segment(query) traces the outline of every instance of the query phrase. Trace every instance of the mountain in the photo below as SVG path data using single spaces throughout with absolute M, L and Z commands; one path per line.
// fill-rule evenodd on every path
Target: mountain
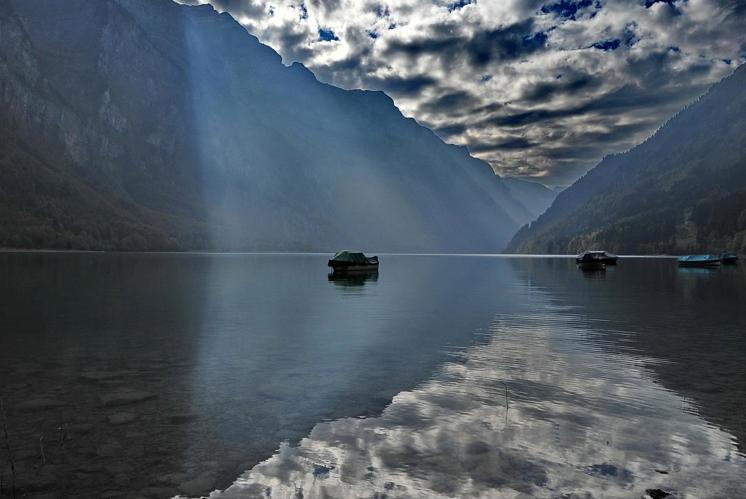
M 185 6 L 166 0 L 2 0 L 0 8 L 0 247 L 144 250 L 332 250 L 345 247 L 398 251 L 499 251 L 519 226 L 533 218 L 486 163 L 471 157 L 465 148 L 444 144 L 434 133 L 402 115 L 389 97 L 380 92 L 341 89 L 321 83 L 302 64 L 284 65 L 276 52 L 262 44 L 227 14 L 218 14 L 209 6 Z
M 733 74 L 711 87 L 708 92 L 671 119 L 650 138 L 627 152 L 606 157 L 582 178 L 561 193 L 545 214 L 519 231 L 505 251 L 529 253 L 572 253 L 588 248 L 600 248 L 623 253 L 681 253 L 726 250 L 746 252 L 746 66 L 741 66 Z
M 537 182 L 528 181 L 516 178 L 507 177 L 503 177 L 502 181 L 508 188 L 513 198 L 520 202 L 529 212 L 533 220 L 539 217 L 552 204 L 558 193 Z

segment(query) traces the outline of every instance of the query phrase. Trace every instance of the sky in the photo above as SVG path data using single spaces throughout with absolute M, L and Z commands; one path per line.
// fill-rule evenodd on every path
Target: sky
M 386 91 L 405 115 L 434 130 L 446 142 L 467 146 L 473 155 L 489 162 L 498 175 L 530 178 L 551 186 L 569 185 L 607 154 L 624 151 L 645 139 L 675 113 L 746 60 L 746 0 L 373 0 L 180 0 L 184 3 L 210 3 L 219 11 L 227 11 L 250 32 L 281 54 L 284 63 L 302 62 L 322 81 L 343 87 Z

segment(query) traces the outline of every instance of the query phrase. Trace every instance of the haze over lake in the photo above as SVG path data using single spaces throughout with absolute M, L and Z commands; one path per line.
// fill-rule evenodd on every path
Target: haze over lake
M 742 268 L 680 269 L 672 259 L 625 259 L 601 273 L 581 273 L 571 259 L 474 256 L 423 256 L 381 255 L 380 275 L 343 279 L 328 277 L 325 254 L 141 254 L 1 253 L 0 258 L 0 395 L 4 408 L 10 453 L 0 452 L 1 495 L 9 493 L 9 456 L 13 457 L 16 486 L 35 493 L 57 492 L 67 497 L 197 496 L 228 487 L 224 497 L 251 497 L 271 491 L 272 497 L 313 496 L 446 497 L 476 495 L 553 497 L 573 493 L 607 497 L 639 497 L 653 488 L 687 497 L 738 497 L 746 494 L 745 422 L 746 368 L 746 273 Z

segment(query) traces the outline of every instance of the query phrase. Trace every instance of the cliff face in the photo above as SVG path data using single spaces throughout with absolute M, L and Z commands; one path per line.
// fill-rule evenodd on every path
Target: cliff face
M 431 131 L 402 116 L 389 97 L 379 92 L 348 91 L 320 83 L 301 65 L 284 66 L 275 51 L 261 44 L 226 14 L 218 15 L 210 6 L 189 7 L 162 0 L 4 0 L 0 8 L 0 246 L 102 249 L 265 249 L 330 250 L 348 246 L 404 251 L 500 251 L 517 227 L 532 217 L 486 164 L 470 157 L 465 149 L 444 144 Z
M 746 67 L 742 66 L 729 77 L 712 87 L 706 94 L 674 117 L 645 142 L 625 153 L 608 157 L 573 185 L 561 193 L 545 214 L 519 231 L 508 246 L 507 251 L 531 253 L 571 253 L 590 248 L 601 248 L 624 253 L 679 253 L 726 250 L 746 252 Z
M 204 247 L 208 244 L 194 144 L 188 138 L 194 135 L 188 96 L 184 87 L 173 83 L 184 80 L 184 66 L 168 60 L 125 10 L 111 2 L 4 2 L 0 6 L 0 91 L 2 148 L 0 156 L 0 206 L 4 213 L 0 227 L 0 245 L 18 247 L 105 248 L 155 248 Z

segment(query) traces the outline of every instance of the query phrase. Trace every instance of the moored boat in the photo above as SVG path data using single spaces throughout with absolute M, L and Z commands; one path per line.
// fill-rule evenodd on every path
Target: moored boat
M 737 254 L 728 252 L 725 252 L 721 253 L 720 257 L 722 264 L 730 265 L 734 265 L 738 263 L 739 258 Z
M 607 265 L 616 265 L 618 257 L 617 255 L 604 251 L 600 250 L 596 250 L 592 251 L 586 251 L 576 256 L 576 263 L 580 264 L 585 261 L 599 261 Z
M 703 254 L 699 255 L 689 255 L 678 257 L 678 265 L 682 267 L 718 267 L 721 263 L 720 256 L 711 254 Z
M 340 251 L 333 256 L 328 262 L 328 266 L 332 268 L 334 273 L 365 272 L 377 272 L 379 265 L 378 256 L 366 257 L 362 252 Z
M 605 270 L 607 265 L 604 259 L 603 252 L 586 252 L 577 256 L 576 261 L 577 264 L 580 269 L 586 271 Z

